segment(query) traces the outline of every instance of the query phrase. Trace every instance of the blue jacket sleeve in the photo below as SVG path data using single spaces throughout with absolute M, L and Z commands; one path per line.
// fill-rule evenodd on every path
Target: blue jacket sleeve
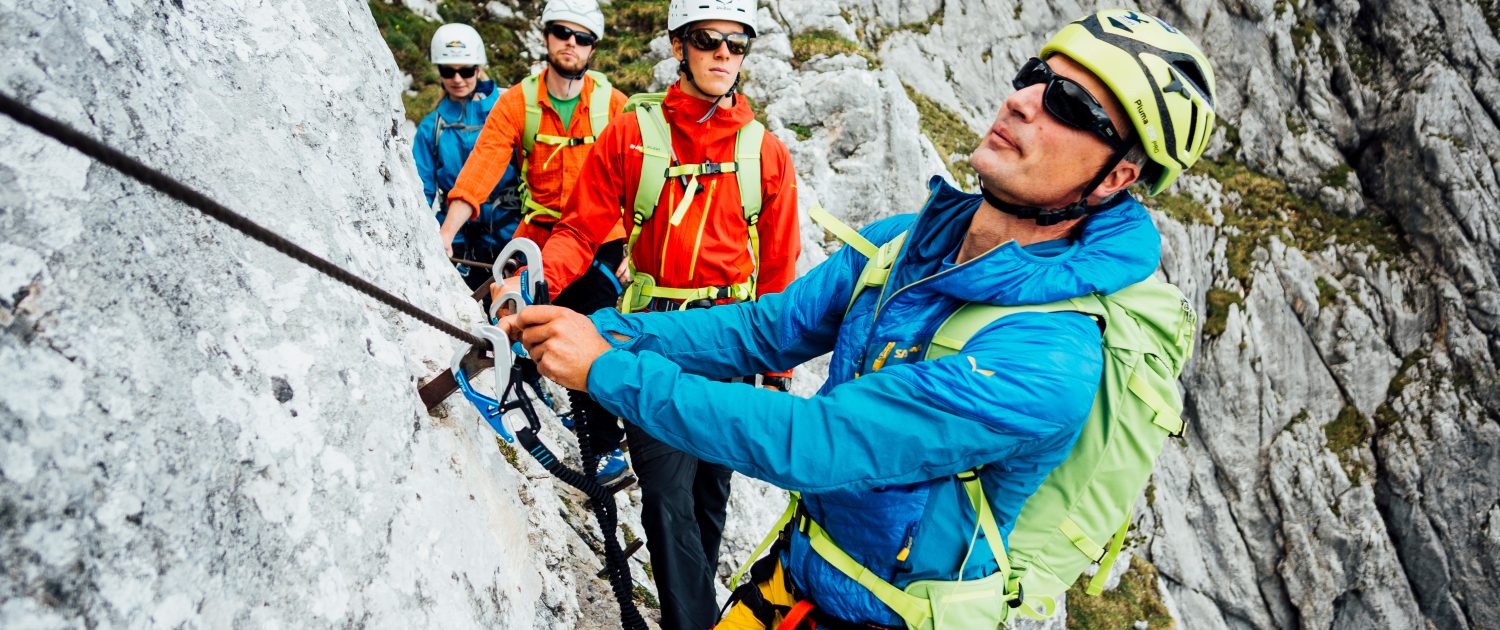
M 417 129 L 413 146 L 413 156 L 418 174 L 422 181 L 427 207 L 432 207 L 437 190 L 437 177 L 433 143 L 435 122 L 430 114 L 423 119 Z
M 869 259 L 846 245 L 803 277 L 792 282 L 783 292 L 767 295 L 754 302 L 685 311 L 623 315 L 612 309 L 601 310 L 591 316 L 598 332 L 618 348 L 632 352 L 650 352 L 682 365 L 687 371 L 713 379 L 724 379 L 751 374 L 784 371 L 832 350 L 857 276 Z M 891 240 L 910 224 L 910 215 L 883 220 L 866 228 L 865 235 L 877 244 Z M 608 333 L 617 333 L 630 339 L 621 343 Z
M 677 364 L 653 352 L 608 351 L 593 365 L 588 378 L 588 390 L 602 405 L 676 448 L 788 489 L 810 492 L 863 489 L 928 480 L 1044 448 L 1071 444 L 1090 410 L 1103 368 L 1101 335 L 1094 321 L 1078 313 L 1022 313 L 1000 319 L 972 338 L 964 352 L 937 360 L 893 366 L 840 385 L 826 395 L 807 398 L 686 374 Z

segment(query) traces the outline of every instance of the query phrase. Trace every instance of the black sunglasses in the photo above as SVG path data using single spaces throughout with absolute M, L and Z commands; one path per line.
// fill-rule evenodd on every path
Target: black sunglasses
M 749 52 L 752 37 L 746 33 L 723 33 L 716 30 L 705 28 L 699 28 L 687 32 L 685 36 L 686 41 L 695 48 L 707 52 L 716 51 L 726 40 L 728 44 L 728 50 L 731 54 L 743 56 Z
M 1043 60 L 1033 57 L 1026 62 L 1011 83 L 1017 91 L 1038 84 L 1045 84 L 1043 95 L 1044 108 L 1053 116 L 1068 126 L 1098 135 L 1112 148 L 1118 148 L 1124 141 L 1116 130 L 1105 109 L 1084 87 L 1070 79 L 1055 74 Z
M 477 66 L 469 66 L 457 68 L 446 66 L 438 66 L 438 71 L 442 78 L 447 79 L 451 79 L 456 75 L 465 79 L 472 78 L 478 70 Z
M 595 45 L 598 40 L 597 36 L 586 31 L 571 29 L 558 23 L 551 23 L 547 25 L 546 32 L 561 41 L 566 41 L 572 37 L 578 46 L 591 47 Z

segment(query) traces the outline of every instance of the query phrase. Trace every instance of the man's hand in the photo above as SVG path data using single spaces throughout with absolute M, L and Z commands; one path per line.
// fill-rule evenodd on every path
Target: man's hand
M 502 281 L 498 281 L 490 285 L 490 294 L 492 303 L 499 302 L 500 296 L 507 292 L 521 292 L 521 282 L 519 276 L 511 276 Z M 498 311 L 498 317 L 505 318 L 511 314 L 509 309 L 502 306 Z
M 594 361 L 612 347 L 599 333 L 590 319 L 570 309 L 547 305 L 532 305 L 523 310 L 520 314 L 504 317 L 498 325 L 511 339 L 519 339 L 543 375 L 570 389 L 586 392 L 588 375 Z

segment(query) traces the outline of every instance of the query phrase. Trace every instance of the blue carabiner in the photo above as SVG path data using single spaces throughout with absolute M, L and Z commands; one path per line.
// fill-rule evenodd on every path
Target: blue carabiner
M 473 389 L 464 371 L 460 368 L 454 372 L 454 378 L 465 398 L 474 406 L 481 416 L 498 435 L 508 443 L 514 443 L 516 438 L 505 428 L 503 420 L 504 410 L 498 401 Z

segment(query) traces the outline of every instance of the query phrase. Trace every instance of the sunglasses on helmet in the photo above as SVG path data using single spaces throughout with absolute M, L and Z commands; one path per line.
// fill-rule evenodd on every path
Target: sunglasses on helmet
M 1026 62 L 1011 83 L 1018 91 L 1036 84 L 1045 84 L 1043 95 L 1044 108 L 1054 117 L 1068 126 L 1098 135 L 1112 148 L 1118 148 L 1124 141 L 1116 130 L 1103 106 L 1084 87 L 1072 80 L 1055 74 L 1043 60 L 1033 57 Z
M 743 56 L 749 52 L 752 37 L 746 33 L 724 33 L 708 28 L 701 28 L 688 31 L 685 36 L 686 41 L 696 49 L 707 52 L 717 51 L 721 44 L 728 42 L 728 50 L 731 54 Z
M 456 75 L 465 79 L 472 78 L 477 72 L 477 66 L 469 66 L 457 68 L 448 66 L 438 66 L 438 71 L 441 77 L 445 79 L 451 79 Z
M 570 38 L 573 38 L 576 44 L 583 47 L 592 47 L 599 41 L 597 36 L 586 31 L 571 29 L 558 23 L 549 23 L 546 28 L 546 32 L 561 41 L 566 41 Z

